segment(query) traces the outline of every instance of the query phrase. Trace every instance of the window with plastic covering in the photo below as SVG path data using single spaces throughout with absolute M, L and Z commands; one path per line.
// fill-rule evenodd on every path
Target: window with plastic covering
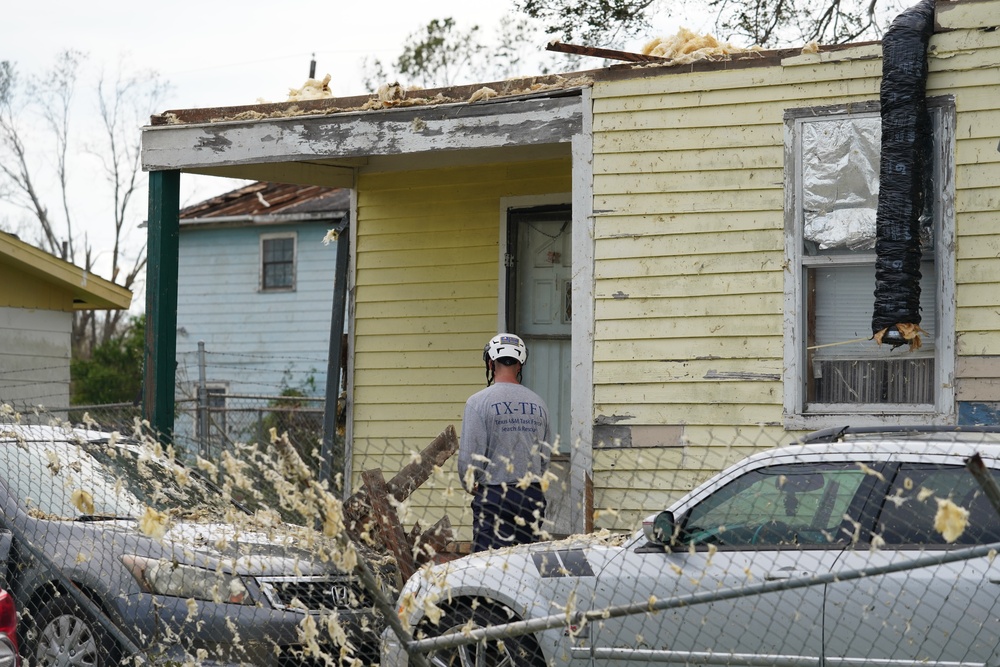
M 878 103 L 786 111 L 786 216 L 785 355 L 786 369 L 785 404 L 786 422 L 793 426 L 818 427 L 840 423 L 840 415 L 865 415 L 872 424 L 902 413 L 917 422 L 951 412 L 952 395 L 946 378 L 953 366 L 954 315 L 953 242 L 953 102 L 949 99 L 936 99 L 929 104 L 933 130 L 930 140 L 930 162 L 921 217 L 920 347 L 880 345 L 872 337 L 871 328 L 875 286 L 875 248 L 881 145 L 881 123 Z

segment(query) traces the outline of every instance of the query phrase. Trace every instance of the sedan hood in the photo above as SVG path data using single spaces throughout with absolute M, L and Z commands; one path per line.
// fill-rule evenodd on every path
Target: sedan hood
M 221 566 L 225 571 L 254 576 L 329 574 L 340 571 L 330 562 L 337 554 L 335 541 L 303 527 L 281 525 L 264 531 L 245 529 L 226 523 L 179 522 L 172 525 L 159 540 L 178 562 L 202 567 L 215 568 Z

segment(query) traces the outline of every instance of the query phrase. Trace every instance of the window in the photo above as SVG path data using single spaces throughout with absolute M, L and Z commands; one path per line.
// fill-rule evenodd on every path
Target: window
M 969 511 L 965 528 L 952 544 L 967 546 L 1000 542 L 1000 519 L 974 477 L 962 466 L 903 464 L 887 496 L 884 508 L 879 518 L 875 532 L 881 535 L 886 546 L 909 546 L 920 547 L 947 544 L 945 537 L 935 526 L 935 518 L 938 511 L 937 499 L 948 499 Z
M 845 520 L 845 516 L 858 518 L 872 478 L 852 463 L 778 465 L 750 471 L 716 492 L 691 510 L 685 519 L 680 538 L 681 543 L 712 544 L 733 548 L 818 545 L 822 546 L 854 540 L 854 523 Z
M 930 190 L 921 219 L 921 329 L 921 348 L 881 346 L 872 340 L 871 327 L 875 282 L 875 224 L 879 187 L 881 128 L 878 103 L 832 108 L 793 110 L 786 112 L 786 254 L 788 262 L 785 291 L 785 414 L 788 427 L 816 428 L 842 422 L 842 415 L 867 416 L 859 423 L 878 423 L 890 415 L 907 414 L 912 421 L 932 421 L 953 411 L 949 378 L 953 363 L 953 305 L 954 285 L 952 265 L 953 133 L 954 113 L 952 100 L 938 99 L 930 104 L 933 130 Z
M 295 263 L 296 237 L 292 235 L 270 235 L 261 237 L 261 291 L 286 291 L 295 289 Z

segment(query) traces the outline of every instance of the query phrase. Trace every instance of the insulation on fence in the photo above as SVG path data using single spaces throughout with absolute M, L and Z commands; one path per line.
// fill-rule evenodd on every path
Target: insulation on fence
M 925 93 L 928 68 L 926 53 L 933 28 L 935 0 L 923 0 L 896 17 L 883 40 L 883 76 L 880 93 L 882 132 L 879 199 L 876 220 L 876 282 L 872 329 L 875 340 L 896 346 L 908 343 L 913 347 L 920 347 L 920 219 L 929 190 L 927 186 L 930 162 L 931 128 Z

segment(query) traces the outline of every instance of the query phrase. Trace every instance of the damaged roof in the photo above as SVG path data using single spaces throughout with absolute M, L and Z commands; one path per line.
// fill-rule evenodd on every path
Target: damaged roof
M 151 126 L 232 121 L 262 120 L 300 115 L 334 114 L 348 112 L 375 111 L 409 107 L 490 102 L 497 99 L 509 100 L 553 97 L 579 94 L 580 89 L 592 84 L 591 71 L 565 74 L 517 78 L 498 82 L 454 86 L 422 90 L 408 90 L 397 84 L 382 87 L 379 93 L 336 98 L 335 97 L 236 106 L 170 110 L 151 117 Z
M 768 50 L 731 48 L 707 52 L 694 60 L 689 53 L 671 58 L 598 48 L 555 43 L 549 45 L 548 50 L 621 61 L 625 62 L 595 69 L 558 74 L 513 78 L 502 81 L 443 87 L 431 89 L 407 89 L 397 84 L 383 85 L 377 93 L 344 97 L 323 97 L 235 106 L 169 110 L 151 117 L 150 126 L 156 126 L 275 119 L 303 115 L 324 115 L 446 105 L 473 105 L 579 95 L 581 89 L 591 86 L 595 81 L 636 77 L 665 73 L 738 69 L 779 64 L 782 58 L 809 53 L 833 52 L 879 42 L 857 42 L 849 44 L 822 46 L 813 43 L 804 47 Z
M 350 206 L 350 193 L 348 189 L 267 182 L 255 182 L 180 210 L 181 224 L 206 223 L 241 220 L 273 221 L 292 218 L 297 220 L 321 218 L 325 220 L 346 217 Z

